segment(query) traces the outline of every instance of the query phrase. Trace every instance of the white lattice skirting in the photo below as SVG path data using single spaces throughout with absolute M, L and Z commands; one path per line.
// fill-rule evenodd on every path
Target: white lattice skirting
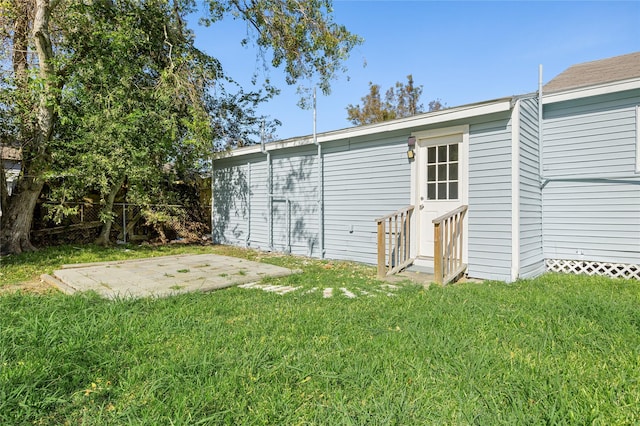
M 546 259 L 545 262 L 548 271 L 567 273 L 592 275 L 601 275 L 615 278 L 640 279 L 640 265 L 601 262 L 555 259 Z

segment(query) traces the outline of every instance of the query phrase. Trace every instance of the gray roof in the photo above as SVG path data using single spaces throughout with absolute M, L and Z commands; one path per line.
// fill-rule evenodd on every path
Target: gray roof
M 547 83 L 543 88 L 543 92 L 548 93 L 558 92 L 568 90 L 626 80 L 640 78 L 640 52 L 636 52 L 624 55 L 573 65 Z

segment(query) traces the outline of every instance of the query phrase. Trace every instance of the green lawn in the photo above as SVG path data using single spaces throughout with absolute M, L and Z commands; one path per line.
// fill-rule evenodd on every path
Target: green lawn
M 303 273 L 270 281 L 274 284 L 297 286 L 301 289 L 284 295 L 238 288 L 159 299 L 105 301 L 92 294 L 67 296 L 54 292 L 43 294 L 7 292 L 0 294 L 0 424 L 483 424 L 636 424 L 640 422 L 640 282 L 548 274 L 540 278 L 509 284 L 490 282 L 429 288 L 406 284 L 389 296 L 374 292 L 382 284 L 374 278 L 375 268 L 345 263 L 266 255 L 235 248 L 178 248 L 184 252 L 214 251 L 303 269 Z M 3 259 L 1 284 L 30 279 L 63 263 L 170 254 L 177 248 L 131 250 L 64 247 Z M 305 291 L 319 287 L 370 289 L 374 297 L 321 297 L 321 293 Z

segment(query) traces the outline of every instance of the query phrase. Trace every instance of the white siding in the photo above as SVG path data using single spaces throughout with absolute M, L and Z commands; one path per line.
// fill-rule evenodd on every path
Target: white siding
M 508 116 L 495 118 L 489 122 L 471 125 L 470 130 L 469 161 L 469 206 L 468 273 L 470 277 L 510 281 L 511 257 L 511 125 Z
M 548 180 L 543 189 L 544 233 L 544 253 L 546 258 L 609 262 L 640 263 L 640 176 L 635 173 L 636 125 L 635 108 L 640 102 L 640 90 L 625 92 L 545 105 L 544 140 L 544 178 Z
M 542 231 L 542 197 L 540 185 L 539 166 L 538 119 L 538 105 L 536 97 L 521 100 L 520 135 L 520 199 L 519 203 L 520 207 L 520 266 L 519 277 L 524 278 L 534 277 L 543 273 L 545 269 L 543 252 Z

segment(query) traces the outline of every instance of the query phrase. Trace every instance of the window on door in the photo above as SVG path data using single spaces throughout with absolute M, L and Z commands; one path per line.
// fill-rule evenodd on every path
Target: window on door
M 459 173 L 458 150 L 458 143 L 450 144 L 431 146 L 427 148 L 427 200 L 457 200 L 459 197 Z

